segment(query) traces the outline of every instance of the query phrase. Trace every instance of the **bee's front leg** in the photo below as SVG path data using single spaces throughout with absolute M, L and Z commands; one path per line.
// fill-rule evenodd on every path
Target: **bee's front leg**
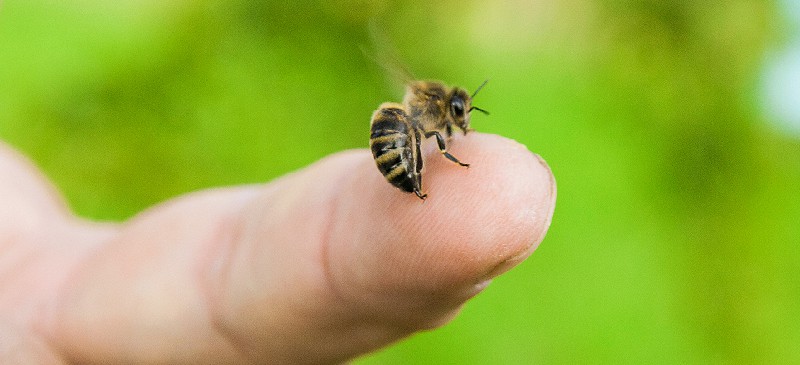
M 447 159 L 460 165 L 465 167 L 469 167 L 469 164 L 464 163 L 460 162 L 457 158 L 453 156 L 447 151 L 445 141 L 442 135 L 437 131 L 431 131 L 429 132 L 425 132 L 425 137 L 428 138 L 432 136 L 436 136 L 437 143 L 440 151 Z

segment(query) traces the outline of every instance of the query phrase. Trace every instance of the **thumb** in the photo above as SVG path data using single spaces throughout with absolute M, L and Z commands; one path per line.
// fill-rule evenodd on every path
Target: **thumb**
M 267 363 L 327 363 L 343 361 L 449 319 L 466 300 L 480 291 L 491 279 L 525 259 L 545 236 L 554 208 L 555 182 L 545 163 L 518 143 L 494 135 L 472 134 L 453 143 L 452 153 L 472 166 L 468 169 L 453 164 L 434 153 L 427 154 L 424 181 L 428 199 L 424 202 L 389 185 L 378 171 L 368 150 L 339 153 L 267 185 L 214 190 L 186 196 L 155 207 L 124 225 L 117 235 L 97 251 L 72 275 L 53 316 L 51 338 L 69 357 L 86 361 L 156 363 L 168 359 L 175 363 L 220 363 L 246 360 Z

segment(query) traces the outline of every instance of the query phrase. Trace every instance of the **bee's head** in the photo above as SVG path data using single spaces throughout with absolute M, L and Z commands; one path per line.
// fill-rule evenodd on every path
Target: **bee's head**
M 471 110 L 477 110 L 486 114 L 490 114 L 486 111 L 472 105 L 472 99 L 477 93 L 489 80 L 483 82 L 470 97 L 466 90 L 459 88 L 454 88 L 450 97 L 449 110 L 450 117 L 455 125 L 464 131 L 465 135 L 469 129 L 470 115 Z
M 455 125 L 465 131 L 468 129 L 470 120 L 469 109 L 471 106 L 471 99 L 464 89 L 454 88 L 451 95 L 449 105 L 449 113 L 452 120 Z

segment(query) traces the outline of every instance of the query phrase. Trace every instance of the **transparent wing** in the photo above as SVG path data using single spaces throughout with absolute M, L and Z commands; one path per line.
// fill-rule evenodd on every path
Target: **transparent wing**
M 373 19 L 368 23 L 370 39 L 371 43 L 370 47 L 362 46 L 361 49 L 366 58 L 371 60 L 378 66 L 383 69 L 389 89 L 396 92 L 400 96 L 404 95 L 406 85 L 416 79 L 401 60 L 401 58 L 389 37 L 380 25 Z

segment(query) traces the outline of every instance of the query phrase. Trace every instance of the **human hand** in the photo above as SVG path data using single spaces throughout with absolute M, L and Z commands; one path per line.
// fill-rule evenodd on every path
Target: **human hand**
M 423 183 L 429 198 L 424 202 L 389 185 L 377 170 L 367 149 L 338 153 L 268 184 L 216 189 L 189 194 L 158 205 L 121 224 L 100 224 L 75 218 L 45 179 L 22 157 L 0 143 L 0 363 L 230 363 L 334 363 L 350 359 L 418 331 L 437 327 L 449 321 L 466 301 L 484 289 L 490 280 L 524 260 L 538 245 L 547 231 L 555 204 L 555 183 L 547 164 L 517 143 L 497 136 L 474 133 L 453 143 L 451 152 L 472 166 L 463 170 L 433 152 L 427 156 Z

